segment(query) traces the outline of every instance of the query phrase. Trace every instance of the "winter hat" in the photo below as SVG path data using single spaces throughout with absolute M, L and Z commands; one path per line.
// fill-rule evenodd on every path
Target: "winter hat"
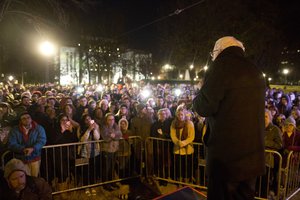
M 291 124 L 295 126 L 296 128 L 296 122 L 294 118 L 290 117 L 288 117 L 284 122 L 285 125 Z
M 9 177 L 13 172 L 18 171 L 23 171 L 26 175 L 27 173 L 27 172 L 26 168 L 24 164 L 21 160 L 13 158 L 14 159 L 12 159 L 5 165 L 4 170 L 4 178 L 9 178 Z
M 136 108 L 137 108 L 137 111 L 140 112 L 146 107 L 146 105 L 142 103 L 139 103 Z
M 124 107 L 124 108 L 128 109 L 127 105 L 126 104 L 122 104 L 121 103 L 120 108 Z
M 33 96 L 34 94 L 39 96 L 40 98 L 42 95 L 42 93 L 41 92 L 37 90 L 38 91 L 33 91 L 32 94 Z

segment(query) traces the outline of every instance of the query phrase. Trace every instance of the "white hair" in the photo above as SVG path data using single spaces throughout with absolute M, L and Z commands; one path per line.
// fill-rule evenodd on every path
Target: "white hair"
M 232 36 L 226 36 L 217 40 L 214 47 L 212 57 L 213 62 L 221 52 L 225 49 L 232 46 L 236 46 L 239 47 L 245 51 L 245 49 L 242 42 L 241 42 Z

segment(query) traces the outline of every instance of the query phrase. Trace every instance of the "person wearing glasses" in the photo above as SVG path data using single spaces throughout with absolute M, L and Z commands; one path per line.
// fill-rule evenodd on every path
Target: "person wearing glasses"
M 193 101 L 193 107 L 200 116 L 206 117 L 208 125 L 208 134 L 205 141 L 207 148 L 207 153 L 206 164 L 208 172 L 208 200 L 237 199 L 250 200 L 254 200 L 256 178 L 265 173 L 264 140 L 264 127 L 265 85 L 265 80 L 262 72 L 245 57 L 245 49 L 243 43 L 231 36 L 225 36 L 216 41 L 212 54 L 212 64 L 208 69 L 204 78 L 203 84 L 198 94 Z M 245 107 L 245 102 L 249 102 L 246 106 Z

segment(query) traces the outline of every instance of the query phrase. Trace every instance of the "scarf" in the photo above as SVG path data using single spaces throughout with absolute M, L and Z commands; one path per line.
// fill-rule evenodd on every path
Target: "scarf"
M 174 126 L 176 130 L 176 135 L 178 139 L 179 137 L 181 141 L 186 140 L 188 136 L 188 130 L 186 121 L 179 121 L 176 119 L 175 118 L 174 125 Z M 181 135 L 181 139 L 180 136 L 180 130 L 183 129 Z
M 27 142 L 29 139 L 29 135 L 31 131 L 32 130 L 36 128 L 37 127 L 37 123 L 34 121 L 32 121 L 31 126 L 31 127 L 28 132 L 28 134 L 26 134 L 26 132 L 25 127 L 20 124 L 19 125 L 19 131 L 22 133 L 24 141 Z

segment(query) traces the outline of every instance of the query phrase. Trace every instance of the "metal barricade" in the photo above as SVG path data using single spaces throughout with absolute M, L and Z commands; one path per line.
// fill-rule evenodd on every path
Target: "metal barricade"
M 126 139 L 120 139 L 118 143 L 119 147 L 118 151 L 114 152 L 109 152 L 109 150 L 103 148 L 105 141 L 101 140 L 97 141 L 82 142 L 44 146 L 42 152 L 41 158 L 40 175 L 43 178 L 52 186 L 53 194 L 56 194 L 87 188 L 114 182 L 138 177 L 142 175 L 141 166 L 142 166 L 141 161 L 143 160 L 137 159 L 138 155 L 142 155 L 141 149 L 141 138 L 133 136 Z M 9 151 L 2 155 L 3 167 L 8 160 L 16 156 Z M 98 150 L 91 154 L 90 154 L 82 153 L 87 150 L 91 153 L 91 149 Z M 93 155 L 89 158 L 83 155 Z
M 123 139 L 119 140 L 119 150 L 116 152 L 107 152 L 103 147 L 104 141 L 101 140 L 97 141 L 84 142 L 46 146 L 43 148 L 40 172 L 40 176 L 44 178 L 53 187 L 53 194 L 61 193 L 95 186 L 128 179 L 144 176 L 153 177 L 163 184 L 165 182 L 181 184 L 203 189 L 207 189 L 207 184 L 205 156 L 205 146 L 200 143 L 193 143 L 194 152 L 190 155 L 176 156 L 173 152 L 173 142 L 168 139 L 155 138 L 151 137 L 147 138 L 144 145 L 140 137 L 133 136 L 128 139 Z M 286 168 L 282 169 L 283 157 L 276 151 L 266 150 L 266 174 L 257 179 L 256 188 L 256 199 L 269 199 L 271 195 L 273 199 L 283 199 L 292 197 L 295 192 L 299 190 L 300 182 L 300 152 L 290 152 L 288 155 Z M 81 155 L 82 149 L 88 148 L 95 148 L 97 145 L 100 151 L 89 159 Z M 3 169 L 6 162 L 16 156 L 13 152 L 7 151 L 2 155 L 1 160 Z M 142 174 L 145 166 L 146 174 Z M 145 159 L 142 158 L 145 154 Z
M 281 182 L 282 178 L 282 157 L 280 153 L 276 151 L 272 150 L 265 150 L 265 151 L 266 173 L 262 176 L 259 177 L 256 182 L 256 199 L 277 199 L 279 200 L 282 196 Z
M 181 184 L 206 189 L 207 187 L 207 182 L 205 174 L 205 149 L 203 144 L 199 143 L 193 143 L 194 153 L 187 155 L 182 155 L 180 156 L 173 154 L 173 144 L 172 140 L 150 137 L 146 141 L 146 170 L 147 176 L 153 176 L 161 182 L 167 181 L 168 182 Z M 149 170 L 148 166 L 152 166 Z
M 300 152 L 292 151 L 288 153 L 287 160 L 287 167 L 283 170 L 284 174 L 283 179 L 283 195 L 284 193 L 283 199 L 289 199 L 293 197 L 294 195 L 300 191 Z
M 152 168 L 146 170 L 148 176 L 152 176 L 160 182 L 166 181 L 167 182 L 191 186 L 207 190 L 207 185 L 205 153 L 205 146 L 201 143 L 193 143 L 194 152 L 190 155 L 180 156 L 173 155 L 173 142 L 168 139 L 149 137 L 146 141 L 146 166 L 153 166 L 153 170 Z M 269 150 L 265 150 L 266 156 L 266 174 L 258 178 L 256 184 L 256 199 L 269 199 L 267 198 L 279 199 L 283 196 L 281 187 L 282 179 L 282 158 L 281 154 L 276 151 Z

